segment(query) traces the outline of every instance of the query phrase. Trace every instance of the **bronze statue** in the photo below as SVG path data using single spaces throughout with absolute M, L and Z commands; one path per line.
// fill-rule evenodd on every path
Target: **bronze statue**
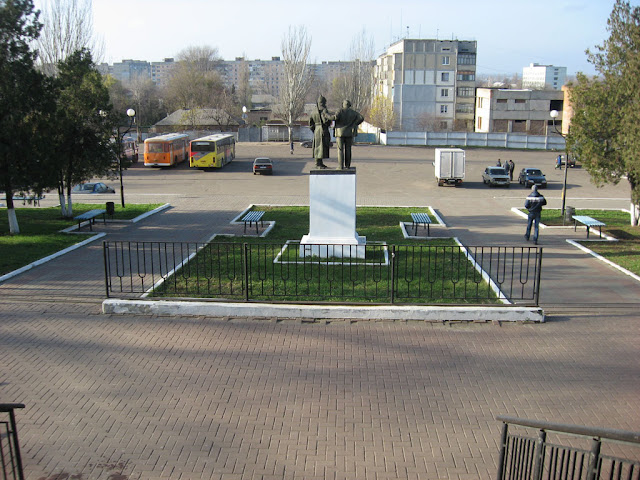
M 318 99 L 315 110 L 311 115 L 309 121 L 309 125 L 314 134 L 312 146 L 312 152 L 316 162 L 316 168 L 326 169 L 328 167 L 323 163 L 323 159 L 329 158 L 330 137 L 329 127 L 335 116 L 329 112 L 326 106 L 326 98 L 321 95 Z
M 343 107 L 335 116 L 335 134 L 337 143 L 339 167 L 341 169 L 350 168 L 351 162 L 351 150 L 353 139 L 357 134 L 357 127 L 364 121 L 364 117 L 358 112 L 351 108 L 351 104 L 349 100 L 344 100 Z

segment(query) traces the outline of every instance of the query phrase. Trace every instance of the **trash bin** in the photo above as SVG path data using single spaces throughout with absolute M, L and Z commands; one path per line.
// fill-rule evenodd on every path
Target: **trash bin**
M 566 206 L 565 209 L 565 221 L 572 221 L 572 218 L 575 214 L 575 207 L 570 206 Z
M 115 212 L 115 206 L 114 202 L 106 202 L 106 213 L 112 218 Z

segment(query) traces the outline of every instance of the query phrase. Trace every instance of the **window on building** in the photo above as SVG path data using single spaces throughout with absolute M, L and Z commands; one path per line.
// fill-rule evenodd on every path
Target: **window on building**
M 448 72 L 442 72 L 441 75 L 441 81 L 446 82 L 448 82 L 450 77 L 450 73 Z
M 460 113 L 467 114 L 473 113 L 474 104 L 464 103 L 462 104 L 456 104 L 456 113 Z
M 459 71 L 457 75 L 457 80 L 460 81 L 475 81 L 475 72 L 465 71 Z
M 458 57 L 457 63 L 460 65 L 475 65 L 476 63 L 476 55 L 472 54 L 459 54 Z
M 477 99 L 478 108 L 483 108 L 483 102 L 484 98 L 481 97 Z
M 442 65 L 450 65 L 450 57 L 448 56 L 443 56 L 442 59 Z
M 448 123 L 446 121 L 442 121 L 441 123 L 440 121 L 440 129 L 443 130 L 447 130 L 448 128 Z
M 482 129 L 482 117 L 478 117 L 478 129 Z
M 515 99 L 515 103 L 518 104 L 525 104 L 526 102 L 526 100 L 524 99 Z
M 448 111 L 448 106 L 446 105 L 440 105 L 440 113 L 447 113 Z
M 460 97 L 473 97 L 475 93 L 475 88 L 471 87 L 459 87 L 457 90 L 457 95 Z
M 499 104 L 507 104 L 507 99 L 497 99 L 496 103 L 497 102 Z
M 551 100 L 550 102 L 550 106 L 549 110 L 551 111 L 553 110 L 562 111 L 563 109 L 563 100 Z
M 449 95 L 449 89 L 444 88 L 442 89 L 441 90 L 441 97 L 448 97 Z

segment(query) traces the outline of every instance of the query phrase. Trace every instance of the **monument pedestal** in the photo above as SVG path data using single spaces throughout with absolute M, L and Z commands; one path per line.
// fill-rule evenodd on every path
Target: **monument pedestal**
M 356 169 L 352 168 L 343 170 L 311 170 L 309 178 L 310 206 L 310 233 L 302 237 L 300 244 L 300 257 L 315 256 L 322 258 L 334 257 L 359 258 L 365 258 L 366 237 L 359 236 L 356 231 Z

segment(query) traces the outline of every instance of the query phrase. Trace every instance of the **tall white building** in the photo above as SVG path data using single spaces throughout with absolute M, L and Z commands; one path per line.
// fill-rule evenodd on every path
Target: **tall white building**
M 535 63 L 531 63 L 529 67 L 523 67 L 523 73 L 522 88 L 527 89 L 542 90 L 546 89 L 555 90 L 560 90 L 566 81 L 566 75 L 567 71 L 566 67 L 561 67 L 550 65 L 542 65 Z
M 377 59 L 374 76 L 375 80 L 374 92 L 392 100 L 396 121 L 395 128 L 407 131 L 422 131 L 445 130 L 474 131 L 475 86 L 477 42 L 471 41 L 420 39 L 403 39 L 391 45 L 384 54 Z

